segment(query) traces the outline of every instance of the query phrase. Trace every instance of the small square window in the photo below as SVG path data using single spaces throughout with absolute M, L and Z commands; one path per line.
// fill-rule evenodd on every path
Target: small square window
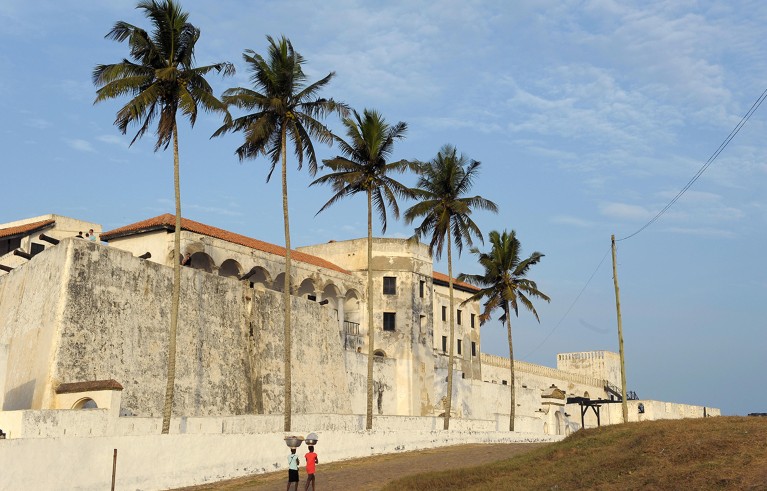
M 425 281 L 420 281 L 419 284 L 419 294 L 420 298 L 424 298 Z
M 446 306 L 442 306 L 442 311 L 441 313 L 442 321 L 446 321 L 447 313 L 447 308 Z
M 475 328 L 475 314 L 472 313 L 470 317 L 470 320 L 471 328 Z
M 391 312 L 383 312 L 383 327 L 384 331 L 395 331 L 396 321 L 396 314 Z
M 506 380 L 502 380 L 502 385 L 508 385 L 508 381 Z
M 457 310 L 457 325 L 461 325 L 462 319 L 462 310 L 458 309 L 460 310 Z
M 396 295 L 396 277 L 383 277 L 383 294 L 388 295 Z
M 443 353 L 447 352 L 447 336 L 442 336 L 442 351 Z
M 462 354 L 462 340 L 458 339 L 460 340 L 457 340 L 457 354 L 460 355 Z
M 472 356 L 474 357 L 478 356 L 476 354 L 476 342 L 472 341 L 471 344 L 471 348 Z

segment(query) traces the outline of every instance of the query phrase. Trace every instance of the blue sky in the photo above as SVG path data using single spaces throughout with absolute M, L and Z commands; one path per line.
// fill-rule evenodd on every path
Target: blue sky
M 407 121 L 409 136 L 396 146 L 394 158 L 431 159 L 446 142 L 483 164 L 474 191 L 499 204 L 499 215 L 477 212 L 474 218 L 483 230 L 515 229 L 527 254 L 538 249 L 547 256 L 530 273 L 553 302 L 539 305 L 540 324 L 526 311 L 513 323 L 517 359 L 554 366 L 556 352 L 617 349 L 615 304 L 609 255 L 575 305 L 574 300 L 609 249 L 611 233 L 623 238 L 641 227 L 672 199 L 732 130 L 767 85 L 767 60 L 763 51 L 767 22 L 765 2 L 698 2 L 681 0 L 622 3 L 608 1 L 422 2 L 292 1 L 236 2 L 182 2 L 202 32 L 197 51 L 198 64 L 231 60 L 239 72 L 232 78 L 208 77 L 218 95 L 229 87 L 249 85 L 241 54 L 245 48 L 265 53 L 266 35 L 286 35 L 307 61 L 305 69 L 313 81 L 333 70 L 337 75 L 323 95 L 345 101 L 358 110 L 375 107 L 391 122 Z M 618 246 L 618 263 L 629 388 L 644 398 L 720 407 L 726 415 L 767 411 L 767 395 L 760 389 L 765 366 L 767 264 L 762 251 L 766 242 L 767 107 L 760 109 L 720 157 L 660 221 Z M 98 222 L 109 229 L 173 210 L 172 153 L 154 152 L 151 136 L 133 145 L 112 125 L 118 102 L 91 105 L 96 94 L 89 77 L 95 64 L 116 62 L 127 54 L 127 46 L 103 38 L 117 19 L 149 27 L 131 1 L 5 0 L 0 4 L 0 142 L 2 146 L 0 223 L 51 212 Z M 218 116 L 202 115 L 193 130 L 183 122 L 180 139 L 183 216 L 274 243 L 283 244 L 279 181 L 265 182 L 268 167 L 263 159 L 240 163 L 234 154 L 240 135 L 208 139 L 221 122 Z M 329 195 L 329 189 L 307 187 L 311 177 L 292 163 L 289 177 L 292 241 L 296 246 L 365 236 L 364 198 L 354 198 L 314 217 Z M 495 320 L 483 328 L 483 350 L 507 356 L 504 328 Z M 455 272 L 480 272 L 469 253 L 456 260 Z M 387 236 L 408 237 L 413 229 L 391 219 Z M 338 150 L 318 145 L 318 158 L 334 157 Z

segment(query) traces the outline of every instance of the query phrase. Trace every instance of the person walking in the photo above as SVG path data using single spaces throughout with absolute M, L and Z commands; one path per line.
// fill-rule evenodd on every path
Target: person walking
M 314 447 L 310 445 L 308 448 L 309 452 L 305 454 L 306 463 L 307 479 L 305 486 L 305 491 L 308 491 L 310 482 L 312 487 L 312 491 L 315 491 L 315 476 L 316 464 L 318 464 L 318 459 L 317 455 L 314 451 Z
M 291 485 L 295 482 L 295 486 L 293 487 L 294 491 L 298 491 L 299 475 L 299 467 L 300 461 L 296 453 L 296 449 L 291 447 L 291 453 L 288 457 L 288 482 L 286 491 L 290 491 Z

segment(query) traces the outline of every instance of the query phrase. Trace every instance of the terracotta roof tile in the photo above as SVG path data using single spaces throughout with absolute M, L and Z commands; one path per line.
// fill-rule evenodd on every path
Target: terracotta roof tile
M 284 247 L 262 241 L 190 220 L 182 218 L 181 229 L 187 231 L 220 239 L 232 243 L 279 256 L 284 257 L 286 251 Z M 149 219 L 124 226 L 101 234 L 100 238 L 104 241 L 161 229 L 173 231 L 175 227 L 175 214 L 164 214 Z M 292 259 L 301 262 L 348 274 L 348 271 L 322 258 L 297 251 L 291 250 Z
M 107 390 L 118 390 L 122 391 L 123 387 L 120 383 L 113 379 L 106 380 L 102 380 L 81 382 L 66 383 L 62 383 L 58 385 L 55 391 L 57 394 L 61 394 L 81 392 Z
M 30 223 L 2 229 L 0 229 L 0 238 L 10 237 L 16 235 L 27 234 L 44 228 L 55 223 L 55 220 L 50 219 L 41 221 Z
M 453 278 L 453 285 L 465 291 L 472 292 L 476 292 L 480 290 L 480 288 L 474 285 Z M 433 274 L 433 279 L 438 282 L 447 285 L 449 282 L 449 276 L 445 274 L 434 271 Z

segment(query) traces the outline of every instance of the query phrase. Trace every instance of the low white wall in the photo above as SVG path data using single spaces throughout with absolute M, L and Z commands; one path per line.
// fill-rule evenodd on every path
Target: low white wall
M 248 434 L 213 433 L 125 436 L 25 438 L 0 441 L 0 466 L 3 476 L 0 482 L 0 490 L 57 490 L 61 489 L 96 490 L 110 489 L 113 453 L 117 448 L 116 489 L 157 490 L 199 484 L 284 469 L 289 451 L 284 442 L 284 432 Z M 294 420 L 295 434 L 304 435 L 311 431 L 318 432 L 319 440 L 316 450 L 322 463 L 386 453 L 400 452 L 458 444 L 479 443 L 550 442 L 561 438 L 533 434 L 466 430 L 425 430 L 319 431 L 305 424 L 317 424 L 297 416 Z M 414 421 L 398 422 L 407 427 L 415 424 L 418 418 L 407 418 Z M 179 428 L 183 421 L 174 420 L 172 428 Z M 302 457 L 307 447 L 301 446 L 297 453 Z M 423 422 L 430 426 L 432 418 L 423 418 Z M 374 424 L 384 426 L 386 422 L 376 419 Z M 120 418 L 128 420 L 149 418 Z M 190 417 L 185 423 L 190 427 Z

